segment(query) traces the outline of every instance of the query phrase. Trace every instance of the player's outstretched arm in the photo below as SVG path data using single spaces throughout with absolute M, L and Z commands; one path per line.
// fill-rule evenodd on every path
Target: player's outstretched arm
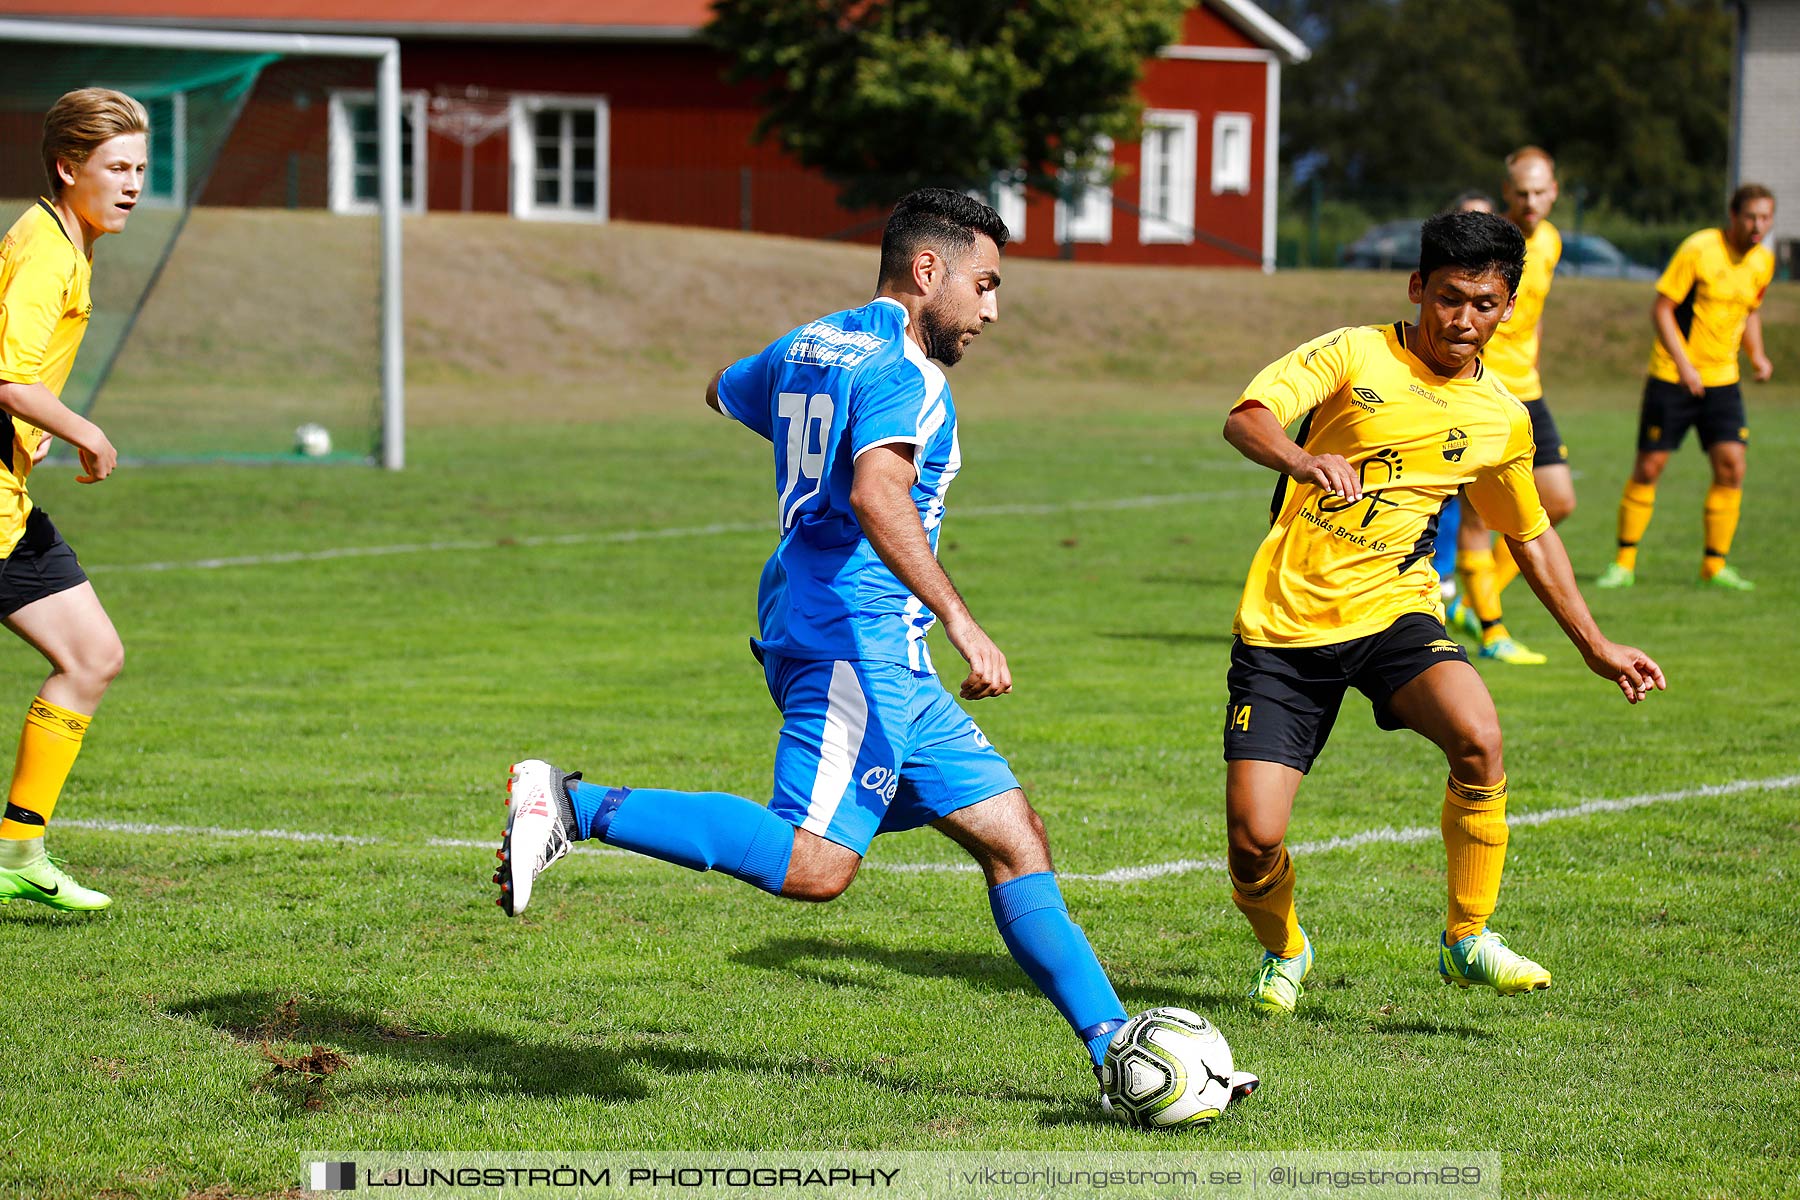
M 1594 673 L 1616 682 L 1627 700 L 1635 705 L 1653 690 L 1666 690 L 1666 680 L 1658 664 L 1640 649 L 1611 642 L 1601 633 L 1579 591 L 1564 545 L 1553 528 L 1526 542 L 1506 538 L 1522 574 L 1546 608 L 1551 612 Z
M 1012 683 L 1005 656 L 972 617 L 959 593 L 934 555 L 910 493 L 917 474 L 913 460 L 915 449 L 911 444 L 897 443 L 870 448 L 857 458 L 849 503 L 864 533 L 886 566 L 943 624 L 948 638 L 971 668 L 959 691 L 964 699 L 977 700 L 1011 692 Z
M 1225 440 L 1251 461 L 1289 476 L 1298 482 L 1317 485 L 1331 495 L 1354 501 L 1362 496 L 1358 471 L 1339 455 L 1312 456 L 1291 439 L 1273 412 L 1252 400 L 1234 408 L 1224 427 Z
M 107 477 L 117 465 L 117 452 L 99 426 L 65 406 L 49 388 L 42 384 L 0 383 L 0 409 L 76 446 L 82 469 L 76 480 L 81 483 L 94 483 Z
M 719 383 L 725 372 L 725 368 L 721 368 L 712 376 L 705 393 L 705 402 L 714 412 L 722 412 L 718 392 Z

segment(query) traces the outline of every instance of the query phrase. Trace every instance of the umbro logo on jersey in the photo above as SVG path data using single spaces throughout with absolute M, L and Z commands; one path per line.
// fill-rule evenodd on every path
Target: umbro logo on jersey
M 1352 389 L 1355 399 L 1351 400 L 1355 406 L 1369 413 L 1374 414 L 1376 407 L 1384 403 L 1383 397 L 1371 389 L 1359 386 Z
M 1427 644 L 1428 648 L 1435 653 L 1457 653 L 1461 648 L 1458 643 L 1449 639 L 1437 639 Z
M 1469 445 L 1469 439 L 1467 434 L 1459 428 L 1452 428 L 1447 432 L 1445 442 L 1442 448 L 1444 460 L 1451 462 L 1459 462 Z

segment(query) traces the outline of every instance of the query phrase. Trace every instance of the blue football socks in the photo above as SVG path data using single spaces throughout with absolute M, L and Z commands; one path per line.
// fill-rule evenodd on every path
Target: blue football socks
M 576 781 L 570 790 L 581 838 L 597 838 L 610 845 L 699 871 L 718 870 L 778 896 L 787 875 L 794 839 L 794 827 L 759 804 L 737 796 L 720 793 L 694 793 L 649 789 L 611 788 Z
M 1099 1064 L 1112 1037 L 1125 1020 L 1125 1010 L 1080 927 L 1071 921 L 1053 872 L 1041 872 L 1018 877 L 990 889 L 989 896 L 995 922 L 1009 951 L 1025 972 L 1054 1005 L 1085 1044 L 1094 1063 Z

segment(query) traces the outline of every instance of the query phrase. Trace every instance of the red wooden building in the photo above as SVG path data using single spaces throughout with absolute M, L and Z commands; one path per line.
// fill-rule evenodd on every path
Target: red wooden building
M 828 182 L 750 134 L 760 113 L 751 88 L 723 82 L 725 57 L 700 39 L 710 0 L 11 0 L 6 15 L 197 28 L 390 36 L 400 40 L 406 206 L 409 210 L 510 212 L 519 218 L 589 221 L 617 218 L 808 236 L 871 237 L 879 232 L 879 214 L 846 212 Z M 1185 16 L 1182 39 L 1149 62 L 1142 88 L 1147 131 L 1142 143 L 1115 147 L 1118 172 L 1110 187 L 1076 188 L 1069 203 L 997 180 L 989 194 L 1015 233 L 1008 253 L 1100 261 L 1273 266 L 1281 67 L 1305 60 L 1308 47 L 1249 0 L 1203 0 Z M 265 69 L 201 197 L 202 203 L 372 209 L 375 192 L 374 104 L 366 67 L 323 60 L 282 60 Z

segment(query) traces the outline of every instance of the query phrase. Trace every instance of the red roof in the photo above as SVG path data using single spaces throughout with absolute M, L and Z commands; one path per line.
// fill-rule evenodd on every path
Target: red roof
M 186 20 L 210 26 L 267 27 L 422 28 L 437 26 L 506 26 L 536 29 L 695 29 L 710 20 L 711 0 L 3 0 L 4 16 L 35 16 L 73 20 L 100 17 L 113 21 L 139 20 L 163 25 Z
M 0 0 L 0 17 L 26 16 L 73 21 L 100 19 L 108 22 L 278 31 L 457 36 L 485 35 L 639 38 L 691 38 L 710 20 L 712 0 Z M 1207 0 L 1207 4 L 1258 44 L 1279 50 L 1290 63 L 1307 58 L 1307 47 L 1249 0 Z

